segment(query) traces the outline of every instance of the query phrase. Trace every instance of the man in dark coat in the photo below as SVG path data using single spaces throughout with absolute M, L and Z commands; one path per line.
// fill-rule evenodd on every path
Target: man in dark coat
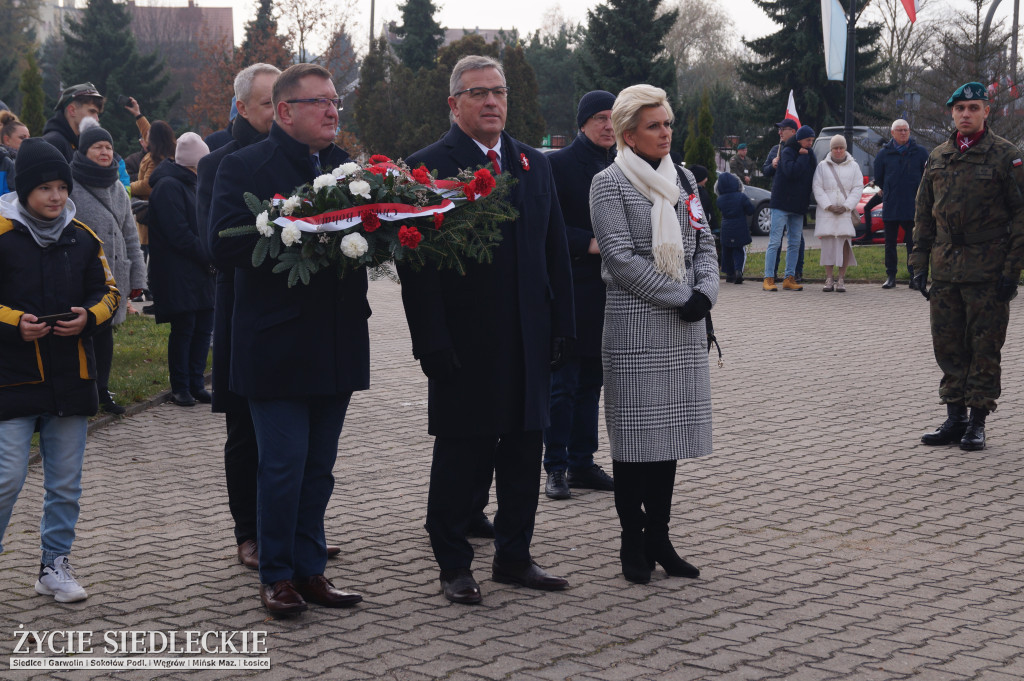
M 78 145 L 79 125 L 82 119 L 89 117 L 98 120 L 103 110 L 104 99 L 93 84 L 88 82 L 68 87 L 62 91 L 55 108 L 55 113 L 45 124 L 42 138 L 58 149 L 69 163 Z
M 556 186 L 571 258 L 577 343 L 575 356 L 552 374 L 550 424 L 544 434 L 545 444 L 544 467 L 547 474 L 545 494 L 552 499 L 565 499 L 571 496 L 570 487 L 610 491 L 614 489 L 612 479 L 593 459 L 598 447 L 598 419 L 600 394 L 603 382 L 601 352 L 605 299 L 605 287 L 601 277 L 601 259 L 591 223 L 590 208 L 590 187 L 593 177 L 612 163 L 615 157 L 615 138 L 611 120 L 611 108 L 616 96 L 607 91 L 595 90 L 583 96 L 578 105 L 577 122 L 580 132 L 569 146 L 548 156 Z
M 904 229 L 908 261 L 913 249 L 913 235 L 916 196 L 928 157 L 928 151 L 917 144 L 910 136 L 909 124 L 904 119 L 897 119 L 891 126 L 892 139 L 881 148 L 875 158 L 873 168 L 875 183 L 881 188 L 883 219 L 885 227 L 885 242 L 884 257 L 887 279 L 882 287 L 886 289 L 894 288 L 897 269 L 897 243 L 899 228 Z M 913 267 L 908 265 L 911 282 L 910 287 L 915 288 Z M 865 214 L 870 213 L 865 206 Z
M 786 254 L 785 278 L 782 283 L 782 289 L 800 291 L 803 287 L 796 280 L 796 268 L 801 248 L 804 219 L 810 200 L 813 176 L 817 163 L 812 150 L 815 134 L 811 127 L 804 125 L 780 147 L 777 163 L 773 162 L 776 172 L 773 180 L 770 204 L 772 213 L 772 220 L 769 245 L 766 253 L 763 291 L 778 291 L 772 266 L 780 251 L 783 233 L 787 234 L 788 244 Z
M 564 226 L 549 165 L 541 153 L 504 133 L 508 92 L 500 63 L 487 57 L 466 56 L 457 63 L 451 77 L 448 102 L 454 123 L 448 133 L 439 141 L 407 158 L 410 167 L 423 165 L 445 177 L 486 164 L 500 172 L 511 173 L 517 180 L 509 199 L 519 213 L 518 220 L 502 224 L 503 241 L 495 250 L 492 264 L 469 264 L 466 275 L 428 268 L 415 273 L 402 268 L 402 294 L 415 354 L 429 379 L 428 430 L 435 438 L 427 513 L 427 528 L 441 572 L 441 583 L 446 599 L 461 603 L 480 603 L 480 590 L 470 570 L 474 550 L 464 536 L 474 510 L 474 502 L 495 476 L 498 505 L 495 526 L 494 581 L 547 590 L 565 589 L 567 581 L 551 575 L 532 562 L 530 548 L 538 499 L 543 430 L 548 424 L 551 364 L 560 361 L 574 332 L 571 272 Z
M 775 125 L 780 138 L 780 143 L 771 148 L 762 167 L 762 175 L 767 178 L 771 178 L 772 189 L 774 187 L 779 159 L 779 154 L 782 148 L 796 133 L 799 127 L 794 120 L 787 118 Z M 795 278 L 798 283 L 803 282 L 803 272 L 805 245 L 803 236 L 801 232 L 800 245 L 800 254 L 797 261 Z M 776 253 L 772 265 L 773 283 L 779 280 L 778 274 L 781 252 L 781 247 Z
M 250 258 L 258 236 L 213 239 L 213 257 L 235 268 L 229 388 L 249 401 L 259 449 L 258 494 L 258 540 L 261 602 L 276 616 L 304 612 L 307 601 L 328 607 L 352 606 L 362 597 L 338 590 L 323 575 L 328 553 L 324 536 L 324 516 L 334 484 L 333 471 L 343 420 L 353 391 L 369 388 L 369 358 L 367 280 L 365 270 L 352 271 L 340 279 L 332 268 L 313 276 L 308 285 L 287 286 L 287 276 L 273 273 L 271 262 L 254 269 Z M 348 160 L 348 154 L 333 144 L 338 118 L 338 98 L 329 71 L 315 64 L 297 64 L 284 71 L 273 86 L 274 119 L 268 137 L 222 159 L 214 186 L 210 222 L 212 232 L 255 223 L 242 195 L 248 191 L 263 199 L 286 193 Z

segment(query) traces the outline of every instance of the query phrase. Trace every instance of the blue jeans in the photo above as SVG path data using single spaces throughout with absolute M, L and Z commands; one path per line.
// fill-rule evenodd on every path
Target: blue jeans
M 279 400 L 249 400 L 258 446 L 259 463 L 257 477 L 257 541 L 259 548 L 259 571 L 262 584 L 272 584 L 280 580 L 300 578 L 323 574 L 327 559 L 324 529 L 324 516 L 334 485 L 333 469 L 337 456 L 338 442 L 351 394 Z
M 197 392 L 204 387 L 204 374 L 210 348 L 213 328 L 214 314 L 212 309 L 180 313 L 169 316 L 171 328 L 168 338 L 168 367 L 172 393 Z
M 545 451 L 543 464 L 546 471 L 573 469 L 580 470 L 593 466 L 593 454 L 598 450 L 598 422 L 600 393 L 603 383 L 602 361 L 600 357 L 580 357 L 569 361 L 560 369 L 552 373 L 551 386 L 550 417 L 551 425 L 544 431 Z
M 799 257 L 803 228 L 803 215 L 771 208 L 771 224 L 768 249 L 765 258 L 765 268 L 764 277 L 767 278 L 776 276 L 772 267 L 778 256 L 782 241 L 783 234 L 785 230 L 787 238 L 785 277 L 795 276 L 797 263 Z
M 43 467 L 45 493 L 42 519 L 40 525 L 42 560 L 43 564 L 50 564 L 59 556 L 70 554 L 80 507 L 82 469 L 87 429 L 87 416 L 60 417 L 48 414 L 36 416 L 26 416 L 0 421 L 0 543 L 8 526 L 15 502 L 26 480 L 32 435 L 38 421 L 40 436 L 40 451 Z

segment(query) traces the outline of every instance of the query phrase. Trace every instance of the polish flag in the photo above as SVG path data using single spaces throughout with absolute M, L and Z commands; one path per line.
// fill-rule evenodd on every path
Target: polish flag
M 799 128 L 801 124 L 796 109 L 795 102 L 792 89 L 790 90 L 788 99 L 787 108 L 784 118 L 793 120 Z
M 916 21 L 916 14 L 919 7 L 919 0 L 901 0 L 910 20 L 912 23 Z

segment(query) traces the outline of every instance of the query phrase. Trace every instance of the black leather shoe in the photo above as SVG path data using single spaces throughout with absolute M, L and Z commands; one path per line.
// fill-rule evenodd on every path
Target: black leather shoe
M 176 405 L 190 407 L 195 405 L 196 401 L 189 392 L 178 392 L 176 393 L 172 393 L 170 401 Z
M 195 400 L 201 403 L 207 404 L 212 403 L 212 394 L 205 389 L 195 390 L 189 392 Z
M 568 580 L 549 574 L 532 561 L 521 563 L 504 564 L 495 559 L 492 566 L 492 579 L 497 582 L 508 584 L 517 584 L 528 588 L 549 591 L 563 590 L 568 587 Z
M 967 407 L 962 404 L 946 404 L 948 418 L 935 431 L 924 434 L 921 438 L 921 443 L 932 446 L 937 446 L 953 444 L 961 441 L 968 427 Z
M 471 538 L 476 538 L 493 539 L 495 535 L 494 527 L 491 521 L 481 512 L 469 525 L 466 532 L 466 537 Z
M 364 599 L 360 594 L 347 592 L 335 588 L 333 584 L 321 574 L 296 579 L 294 585 L 297 592 L 308 602 L 331 608 L 351 607 Z
M 567 477 L 569 488 L 577 488 L 590 489 L 604 491 L 614 491 L 614 481 L 598 464 L 594 464 L 588 468 L 577 470 L 569 469 Z
M 909 289 L 914 290 L 918 290 L 918 286 L 915 280 L 912 275 L 909 284 Z
M 293 616 L 304 612 L 308 606 L 301 596 L 296 590 L 291 580 L 281 580 L 271 585 L 265 584 L 260 584 L 260 595 L 262 603 L 271 614 L 281 616 Z
M 989 412 L 986 410 L 972 407 L 969 422 L 960 443 L 960 449 L 967 451 L 977 451 L 982 450 L 986 447 L 985 428 L 985 424 L 986 418 Z
M 483 599 L 478 585 L 469 569 L 464 568 L 448 571 L 442 569 L 440 579 L 442 590 L 446 599 L 453 603 L 466 604 L 479 604 Z
M 238 545 L 237 550 L 239 563 L 248 568 L 253 569 L 258 569 L 259 565 L 257 541 L 250 539 L 244 541 Z
M 645 538 L 645 547 L 648 564 L 653 567 L 655 563 L 661 564 L 668 575 L 694 579 L 700 576 L 700 570 L 679 556 L 667 536 L 653 537 L 648 534 Z
M 882 286 L 883 289 L 890 289 L 895 288 L 896 284 L 894 275 L 889 275 L 885 281 Z
M 115 402 L 111 393 L 105 390 L 101 390 L 99 393 L 99 403 L 101 408 L 104 412 L 116 415 L 122 415 L 126 413 L 126 408 L 120 405 Z
M 559 500 L 569 499 L 571 496 L 569 485 L 567 480 L 566 471 L 562 470 L 553 470 L 548 473 L 545 485 L 545 492 L 546 496 L 552 499 Z

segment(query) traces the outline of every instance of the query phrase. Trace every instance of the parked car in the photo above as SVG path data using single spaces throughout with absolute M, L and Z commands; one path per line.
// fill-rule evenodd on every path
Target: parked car
M 884 224 L 882 216 L 883 204 L 879 203 L 872 208 L 869 228 L 871 235 L 871 243 L 884 243 Z M 869 184 L 865 188 L 860 201 L 855 208 L 856 213 L 860 219 L 860 223 L 856 228 L 857 238 L 862 239 L 866 232 L 863 226 L 864 207 L 870 199 L 878 193 L 879 189 L 874 184 Z M 898 231 L 897 243 L 905 243 L 905 231 L 901 226 Z
M 771 192 L 761 188 L 750 185 L 743 185 L 743 193 L 749 198 L 754 205 L 755 211 L 753 215 L 748 218 L 748 222 L 752 235 L 757 236 L 768 236 L 770 232 L 771 218 L 770 204 Z

